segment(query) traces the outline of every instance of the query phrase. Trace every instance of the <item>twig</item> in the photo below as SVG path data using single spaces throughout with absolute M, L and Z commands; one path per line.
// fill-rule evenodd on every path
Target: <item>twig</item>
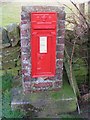
M 73 79 L 72 68 L 72 61 L 74 53 L 76 40 L 75 39 L 72 51 L 71 57 L 69 63 L 70 61 L 70 76 L 72 83 L 74 93 L 76 97 L 76 101 L 78 109 L 79 115 L 80 113 L 80 108 L 78 103 L 76 91 L 74 85 Z
M 65 50 L 64 48 L 66 54 L 68 58 L 69 60 L 70 58 L 70 57 L 67 52 L 66 48 L 65 46 Z M 68 62 L 69 62 L 69 61 L 68 60 Z
M 71 10 L 73 12 L 71 13 L 75 13 L 74 14 L 80 21 L 80 17 L 69 7 L 65 4 L 62 4 Z M 82 19 L 81 21 L 83 21 Z
M 73 56 L 75 49 L 76 40 L 75 39 L 74 43 L 71 56 L 71 64 L 72 62 Z
M 75 3 L 71 0 L 70 0 L 71 2 L 78 11 L 79 13 L 83 18 L 88 28 L 89 30 L 90 28 L 89 23 L 87 21 L 85 17 L 79 9 Z

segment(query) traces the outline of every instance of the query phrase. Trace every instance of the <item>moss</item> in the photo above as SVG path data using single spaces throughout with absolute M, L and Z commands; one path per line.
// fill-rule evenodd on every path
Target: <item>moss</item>
M 27 97 L 29 97 L 33 100 L 31 101 L 35 101 L 37 99 L 45 98 L 55 100 L 60 100 L 64 99 L 62 100 L 70 98 L 75 98 L 75 96 L 71 87 L 67 82 L 65 82 L 62 88 L 58 91 L 48 91 L 37 93 L 33 93 L 32 95 L 32 92 L 30 96 Z
M 0 76 L 2 76 L 5 72 L 6 71 L 0 70 Z
M 71 98 L 75 98 L 75 96 L 71 87 L 69 83 L 68 82 L 68 77 L 67 77 L 65 69 L 64 68 L 63 75 L 63 79 L 62 77 L 63 81 L 63 84 L 60 90 L 55 92 L 51 92 L 50 95 L 51 95 L 53 99 L 64 99 Z
M 8 70 L 7 69 L 7 73 L 12 73 L 13 76 L 17 76 L 19 71 L 21 70 L 21 67 L 15 67 L 15 68 Z
M 13 76 L 17 76 L 19 73 L 20 70 L 21 72 L 21 66 L 19 67 L 12 67 L 12 69 L 2 70 L 0 70 L 0 75 L 2 75 L 6 73 L 9 73 L 13 75 Z
M 69 97 L 70 98 L 71 96 L 71 98 L 75 97 L 71 87 L 70 86 L 66 81 L 63 85 L 63 86 L 60 91 L 54 92 L 52 92 L 49 94 L 53 97 L 51 98 L 58 99 L 65 99 Z
M 86 120 L 82 118 L 78 115 L 65 114 L 61 114 L 63 115 L 60 115 L 60 120 Z
M 41 109 L 41 114 L 45 113 L 45 114 L 49 115 L 47 114 L 51 114 L 54 113 L 52 114 L 62 113 L 71 112 L 76 110 L 76 99 L 74 94 L 70 85 L 65 81 L 63 86 L 61 90 L 57 91 L 48 91 L 36 93 L 33 93 L 22 95 L 22 93 L 18 94 L 20 95 L 14 96 L 16 98 L 12 98 L 16 101 L 20 100 L 23 101 L 29 101 L 31 104 L 32 105 L 37 108 Z
M 18 45 L 17 47 L 13 47 L 5 48 L 1 51 L 3 52 L 2 59 L 2 69 L 4 70 L 13 69 L 13 68 L 21 65 L 20 62 L 20 57 L 19 59 L 20 53 L 20 48 Z

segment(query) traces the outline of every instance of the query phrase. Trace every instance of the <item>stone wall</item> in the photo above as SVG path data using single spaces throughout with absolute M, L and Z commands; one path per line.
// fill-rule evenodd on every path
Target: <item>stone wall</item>
M 61 88 L 62 84 L 63 67 L 64 48 L 64 43 L 65 27 L 65 17 L 64 8 L 59 6 L 24 6 L 23 8 L 22 6 L 21 19 L 21 48 L 22 64 L 22 80 L 23 88 L 25 92 L 32 92 L 48 90 L 56 90 Z M 56 47 L 56 73 L 54 77 L 48 77 L 32 78 L 31 73 L 31 67 L 32 69 L 31 60 L 31 46 L 30 42 L 31 38 L 30 32 L 31 32 L 30 24 L 31 26 L 30 13 L 33 12 L 38 12 L 36 11 L 45 12 L 57 12 L 57 30 Z
M 0 27 L 0 36 L 2 36 L 1 42 L 1 46 L 0 46 L 2 50 L 2 52 L 0 49 L 0 66 L 1 64 L 0 69 L 0 75 L 3 73 L 10 72 L 10 75 L 12 72 L 12 75 L 18 75 L 20 73 L 21 69 L 21 61 L 20 56 L 21 58 L 20 51 L 20 29 L 19 25 L 15 23 L 12 23 L 10 24 L 5 27 Z

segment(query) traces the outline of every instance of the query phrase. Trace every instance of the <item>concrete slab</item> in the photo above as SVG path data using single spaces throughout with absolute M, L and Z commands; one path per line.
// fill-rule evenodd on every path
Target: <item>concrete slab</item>
M 62 88 L 60 89 L 62 90 L 56 91 L 47 91 L 35 93 L 25 93 L 27 94 L 23 93 L 23 92 L 21 87 L 13 88 L 12 91 L 12 101 L 11 103 L 12 109 L 22 109 L 26 112 L 28 112 L 28 115 L 31 111 L 34 113 L 32 113 L 35 118 L 35 116 L 38 117 L 42 118 L 47 117 L 58 117 L 61 113 L 65 113 L 75 111 L 77 107 L 76 104 L 76 99 L 72 89 L 68 83 L 66 82 L 65 82 Z

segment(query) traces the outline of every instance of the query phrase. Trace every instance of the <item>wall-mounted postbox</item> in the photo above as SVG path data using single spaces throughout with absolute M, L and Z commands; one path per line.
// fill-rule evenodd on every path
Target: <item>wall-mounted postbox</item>
M 62 85 L 63 66 L 64 46 L 65 26 L 65 13 L 63 8 L 64 7 L 59 5 L 55 6 L 49 6 L 45 5 L 41 6 L 36 5 L 38 6 L 24 6 L 22 7 L 21 18 L 21 46 L 22 66 L 22 78 L 23 90 L 27 92 L 28 91 L 33 92 L 49 90 L 58 90 Z
M 50 76 L 54 76 L 55 75 L 56 59 L 56 33 L 57 17 L 57 13 L 55 12 L 32 12 L 31 15 L 31 56 L 32 72 L 32 77 Z

